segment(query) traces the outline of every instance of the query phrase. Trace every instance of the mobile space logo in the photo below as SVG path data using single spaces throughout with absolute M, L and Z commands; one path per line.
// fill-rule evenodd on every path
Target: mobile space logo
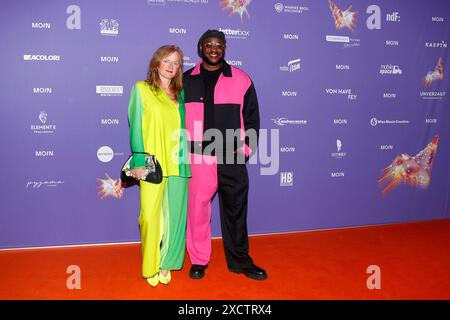
M 250 19 L 250 15 L 247 9 L 251 2 L 251 0 L 221 0 L 220 3 L 222 7 L 222 11 L 230 10 L 230 12 L 229 16 L 233 16 L 237 13 L 240 17 L 241 23 L 243 23 L 243 17 L 245 13 L 245 15 L 249 19 Z
M 379 73 L 382 75 L 390 74 L 391 75 L 400 75 L 402 74 L 402 70 L 398 65 L 394 65 L 388 64 L 386 65 L 382 65 L 381 64 Z
M 117 20 L 113 19 L 102 19 L 100 23 L 100 33 L 105 36 L 118 36 L 119 32 L 119 24 Z

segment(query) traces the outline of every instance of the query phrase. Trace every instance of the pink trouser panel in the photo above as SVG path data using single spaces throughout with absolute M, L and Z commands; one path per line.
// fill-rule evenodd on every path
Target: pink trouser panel
M 217 172 L 217 162 L 216 157 L 190 153 L 191 169 L 192 176 L 189 180 L 189 190 L 187 216 L 187 220 L 186 241 L 188 253 L 192 264 L 206 265 L 209 263 L 211 255 L 211 200 L 217 190 L 218 185 Z

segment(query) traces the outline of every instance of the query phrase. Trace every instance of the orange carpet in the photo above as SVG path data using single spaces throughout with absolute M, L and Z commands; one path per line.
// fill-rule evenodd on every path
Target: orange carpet
M 450 220 L 369 227 L 250 237 L 250 249 L 255 262 L 267 270 L 269 277 L 267 281 L 256 281 L 248 279 L 244 276 L 231 273 L 226 269 L 221 239 L 213 239 L 213 257 L 203 280 L 191 280 L 188 275 L 189 263 L 187 258 L 183 270 L 173 273 L 173 280 L 168 286 L 160 285 L 153 289 L 140 276 L 140 246 L 136 244 L 67 248 L 36 249 L 30 250 L 0 251 L 0 299 L 169 299 L 173 300 L 222 299 L 252 300 L 257 299 L 284 300 L 311 299 L 450 299 Z M 381 270 L 381 289 L 369 290 L 365 282 L 369 276 L 366 272 L 368 265 L 378 265 Z M 66 286 L 68 275 L 65 270 L 71 265 L 78 265 L 81 270 L 81 289 L 69 290 Z

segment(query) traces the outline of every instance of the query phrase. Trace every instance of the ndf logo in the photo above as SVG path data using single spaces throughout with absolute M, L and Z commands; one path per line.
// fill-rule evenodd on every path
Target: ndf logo
M 292 186 L 294 185 L 293 176 L 293 172 L 280 172 L 280 186 Z

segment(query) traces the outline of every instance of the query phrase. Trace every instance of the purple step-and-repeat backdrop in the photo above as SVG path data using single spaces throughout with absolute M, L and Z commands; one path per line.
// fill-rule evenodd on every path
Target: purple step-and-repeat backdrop
M 184 50 L 185 71 L 199 61 L 195 47 L 199 37 L 208 28 L 221 29 L 227 36 L 227 62 L 248 72 L 255 84 L 260 104 L 261 136 L 259 152 L 248 166 L 250 174 L 249 233 L 256 234 L 321 229 L 449 218 L 450 164 L 450 142 L 449 67 L 450 1 L 333 0 L 225 1 L 216 0 L 48 1 L 10 1 L 3 3 L 0 13 L 2 50 L 0 62 L 2 91 L 0 97 L 4 132 L 1 136 L 3 178 L 1 186 L 0 248 L 139 241 L 139 188 L 126 189 L 123 199 L 101 196 L 102 187 L 107 187 L 109 177 L 117 179 L 120 168 L 129 154 L 127 111 L 130 89 L 134 82 L 145 78 L 149 60 L 155 49 L 164 44 L 176 44 Z M 213 206 L 213 236 L 220 236 L 217 198 Z

